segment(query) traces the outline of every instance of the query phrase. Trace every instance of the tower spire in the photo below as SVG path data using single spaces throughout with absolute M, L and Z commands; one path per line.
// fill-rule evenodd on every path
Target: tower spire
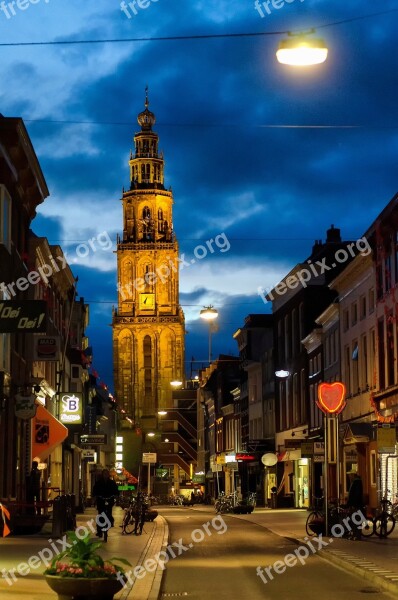
M 149 89 L 147 84 L 145 90 L 146 95 L 145 104 L 146 109 L 148 109 L 149 104 L 148 93 Z

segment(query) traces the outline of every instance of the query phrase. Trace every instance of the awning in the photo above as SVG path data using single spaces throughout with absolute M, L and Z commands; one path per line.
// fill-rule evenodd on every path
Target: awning
M 55 448 L 61 444 L 68 436 L 68 429 L 40 404 L 37 407 L 36 415 L 32 420 L 32 458 L 39 457 L 43 461 L 48 457 Z

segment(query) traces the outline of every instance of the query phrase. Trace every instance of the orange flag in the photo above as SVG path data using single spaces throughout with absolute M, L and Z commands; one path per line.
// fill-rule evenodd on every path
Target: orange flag
M 6 522 L 6 516 L 10 521 L 10 514 L 8 510 L 0 503 L 0 508 L 2 516 L 3 522 L 3 537 L 5 537 L 11 533 L 11 532 Z

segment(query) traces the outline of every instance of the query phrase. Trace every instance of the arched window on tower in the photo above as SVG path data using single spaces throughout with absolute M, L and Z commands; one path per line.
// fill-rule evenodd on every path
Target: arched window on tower
M 148 206 L 145 206 L 143 209 L 142 215 L 143 219 L 149 219 L 151 218 L 151 214 L 150 209 Z
M 146 335 L 143 341 L 144 367 L 144 394 L 146 398 L 150 398 L 152 394 L 152 341 L 149 335 Z
M 160 208 L 159 207 L 158 214 L 158 231 L 159 233 L 163 233 L 164 231 L 164 223 L 163 210 Z

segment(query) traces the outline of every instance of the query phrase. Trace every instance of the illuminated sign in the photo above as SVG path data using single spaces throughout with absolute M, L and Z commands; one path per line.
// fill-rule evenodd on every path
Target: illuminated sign
M 106 444 L 107 440 L 106 434 L 85 434 L 80 436 L 80 444 L 100 445 L 105 444 Z
M 345 408 L 346 404 L 345 398 L 346 390 L 345 385 L 340 382 L 335 382 L 332 384 L 324 383 L 320 383 L 318 387 L 318 398 L 316 401 L 318 408 L 326 414 L 339 414 Z
M 45 333 L 47 324 L 47 306 L 45 301 L 38 300 L 36 301 L 19 301 L 12 300 L 0 302 L 0 333 L 14 333 L 18 332 L 31 333 Z
M 81 393 L 61 393 L 60 412 L 60 422 L 71 425 L 77 425 L 82 423 L 82 405 L 83 399 Z
M 34 339 L 33 356 L 33 360 L 42 361 L 55 361 L 59 360 L 60 346 L 60 336 L 39 336 Z
M 236 461 L 252 461 L 256 460 L 256 458 L 255 456 L 251 454 L 237 453 L 236 456 Z

